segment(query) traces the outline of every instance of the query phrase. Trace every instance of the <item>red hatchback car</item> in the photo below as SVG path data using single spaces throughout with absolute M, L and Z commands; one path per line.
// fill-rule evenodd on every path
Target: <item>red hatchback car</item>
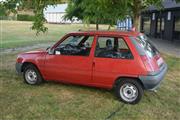
M 160 55 L 158 51 L 149 39 L 143 34 L 136 32 L 126 31 L 128 32 L 116 31 L 90 31 L 84 32 L 80 31 L 67 34 L 59 41 L 54 45 L 46 50 L 32 51 L 24 53 L 18 55 L 16 63 L 16 69 L 18 73 L 23 73 L 24 78 L 25 82 L 32 85 L 39 84 L 44 80 L 51 80 L 60 81 L 64 83 L 70 83 L 82 85 L 98 87 L 110 89 L 114 88 L 117 96 L 122 102 L 133 104 L 138 103 L 141 99 L 143 94 L 143 90 L 153 90 L 157 88 L 163 79 L 167 71 L 167 66 Z

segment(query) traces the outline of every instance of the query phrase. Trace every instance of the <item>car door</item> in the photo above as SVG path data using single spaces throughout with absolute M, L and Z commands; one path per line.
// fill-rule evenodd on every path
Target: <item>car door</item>
M 96 43 L 95 56 L 93 62 L 93 81 L 95 85 L 106 88 L 111 88 L 114 81 L 116 79 L 121 75 L 125 75 L 129 74 L 130 71 L 129 66 L 133 65 L 134 63 L 133 57 L 131 52 L 124 39 L 125 38 L 119 37 L 100 36 L 98 37 L 97 38 Z
M 54 80 L 67 82 L 81 84 L 88 84 L 91 82 L 92 78 L 92 64 L 93 58 L 92 56 L 93 54 L 91 50 L 92 45 L 94 40 L 94 36 L 74 34 L 75 35 L 70 35 L 57 45 L 56 46 L 58 47 L 54 48 L 55 50 L 55 54 L 51 55 L 48 54 L 46 57 L 45 66 L 45 75 L 48 80 Z

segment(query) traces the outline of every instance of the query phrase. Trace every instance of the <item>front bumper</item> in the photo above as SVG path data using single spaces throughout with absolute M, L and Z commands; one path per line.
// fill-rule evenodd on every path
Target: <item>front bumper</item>
M 22 73 L 22 63 L 16 63 L 15 68 L 17 73 L 20 74 Z
M 145 89 L 148 90 L 156 90 L 160 85 L 164 77 L 167 72 L 167 68 L 168 70 L 167 65 L 168 64 L 165 64 L 161 67 L 160 71 L 154 74 L 145 76 L 139 76 L 140 79 L 143 84 Z

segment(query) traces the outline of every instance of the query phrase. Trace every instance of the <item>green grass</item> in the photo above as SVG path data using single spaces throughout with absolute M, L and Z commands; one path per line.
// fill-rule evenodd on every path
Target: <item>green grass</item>
M 35 31 L 31 30 L 31 27 L 32 23 L 30 22 L 9 21 L 2 21 L 1 25 L 2 27 L 2 35 L 1 48 L 11 48 L 22 47 L 32 45 L 37 43 L 41 43 L 58 41 L 64 34 L 69 32 L 72 31 L 76 31 L 81 28 L 84 26 L 80 24 L 78 25 L 63 25 L 47 24 L 45 25 L 49 28 L 47 33 L 36 36 Z
M 48 31 L 44 34 L 41 33 L 40 35 L 36 36 L 36 31 L 31 30 L 32 22 L 13 21 L 0 21 L 0 24 L 2 28 L 1 32 L 2 34 L 1 44 L 0 48 L 12 48 L 28 46 L 39 43 L 45 43 L 58 41 L 62 36 L 69 32 L 77 31 L 80 29 L 88 29 L 86 26 L 85 28 L 83 24 L 62 24 L 64 25 L 58 24 L 45 24 L 46 27 L 48 27 Z M 106 29 L 109 28 L 105 25 L 101 25 L 101 29 Z M 91 24 L 90 29 L 94 29 L 96 25 L 92 25 Z
M 112 91 L 88 87 L 79 86 L 75 85 L 69 85 L 53 82 L 47 82 L 42 84 L 38 86 L 31 86 L 24 83 L 22 77 L 17 75 L 14 67 L 16 58 L 18 53 L 23 51 L 16 51 L 16 52 L 1 54 L 0 57 L 1 61 L 0 66 L 0 120 L 14 120 L 29 119 L 46 120 L 53 119 L 70 120 L 105 120 L 109 115 L 109 119 L 116 120 L 122 120 L 127 119 L 138 120 L 142 119 L 149 120 L 180 120 L 180 73 L 179 75 L 180 68 L 180 58 L 176 58 L 171 56 L 163 55 L 164 58 L 168 65 L 169 69 L 167 74 L 160 88 L 157 93 L 149 92 L 145 92 L 142 100 L 139 104 L 135 105 L 131 105 L 120 103 L 114 95 Z M 22 34 L 21 39 L 26 38 L 29 40 L 33 39 L 33 32 L 29 36 L 25 33 L 29 30 L 23 30 L 26 32 L 21 31 L 21 33 L 18 32 L 14 33 L 15 32 L 6 33 L 9 35 L 2 34 L 8 38 L 11 43 L 11 37 L 14 38 L 18 37 L 18 35 Z M 13 44 L 9 45 L 4 43 L 2 44 L 7 46 L 5 48 L 14 46 L 14 47 L 26 45 L 27 40 L 24 44 L 17 42 L 17 45 L 12 42 Z M 56 30 L 53 28 L 55 33 L 50 33 L 58 36 L 50 36 L 56 40 L 60 35 L 58 32 L 61 27 L 59 26 Z M 21 24 L 30 24 L 28 23 L 24 22 Z M 47 37 L 42 36 L 41 35 L 42 39 Z M 20 26 L 22 25 L 18 22 L 17 22 Z M 8 22 L 9 25 L 12 22 Z M 33 41 L 31 44 L 35 44 Z M 63 26 L 65 30 L 66 27 Z M 74 25 L 74 30 L 76 27 Z
M 23 78 L 15 73 L 14 65 L 17 53 L 12 53 L 10 54 L 4 54 L 2 59 L 0 74 L 0 84 L 1 82 L 0 91 L 0 106 L 1 110 L 0 115 L 2 120 L 11 119 L 63 119 L 67 120 L 78 119 L 87 120 L 91 119 L 96 120 L 105 120 L 108 116 L 112 114 L 111 119 L 115 120 L 124 119 L 149 119 L 151 120 L 158 119 L 164 120 L 175 119 L 179 120 L 180 118 L 179 114 L 180 114 L 180 74 L 179 75 L 180 67 L 180 59 L 168 56 L 164 56 L 169 68 L 169 70 L 165 78 L 165 79 L 157 93 L 149 92 L 145 92 L 144 96 L 142 100 L 139 104 L 135 105 L 128 105 L 118 101 L 116 97 L 115 98 L 112 91 L 87 87 L 72 85 L 67 85 L 59 83 L 53 82 L 47 82 L 38 86 L 32 86 L 28 85 L 23 82 Z M 114 114 L 112 113 L 118 111 Z

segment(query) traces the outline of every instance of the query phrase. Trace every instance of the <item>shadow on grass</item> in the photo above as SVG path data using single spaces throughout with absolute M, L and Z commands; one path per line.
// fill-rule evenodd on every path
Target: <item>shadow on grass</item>
M 95 87 L 88 86 L 75 84 L 68 83 L 64 83 L 57 81 L 46 81 L 42 84 L 40 85 L 42 86 L 46 86 L 46 85 L 58 87 L 64 87 L 69 90 L 78 91 L 82 91 L 82 90 L 86 92 L 90 91 L 91 92 L 103 94 L 108 98 L 110 97 L 109 95 L 111 95 L 111 99 L 112 97 L 114 100 L 118 100 L 117 99 L 114 95 L 114 90 L 112 89 L 106 89 Z

